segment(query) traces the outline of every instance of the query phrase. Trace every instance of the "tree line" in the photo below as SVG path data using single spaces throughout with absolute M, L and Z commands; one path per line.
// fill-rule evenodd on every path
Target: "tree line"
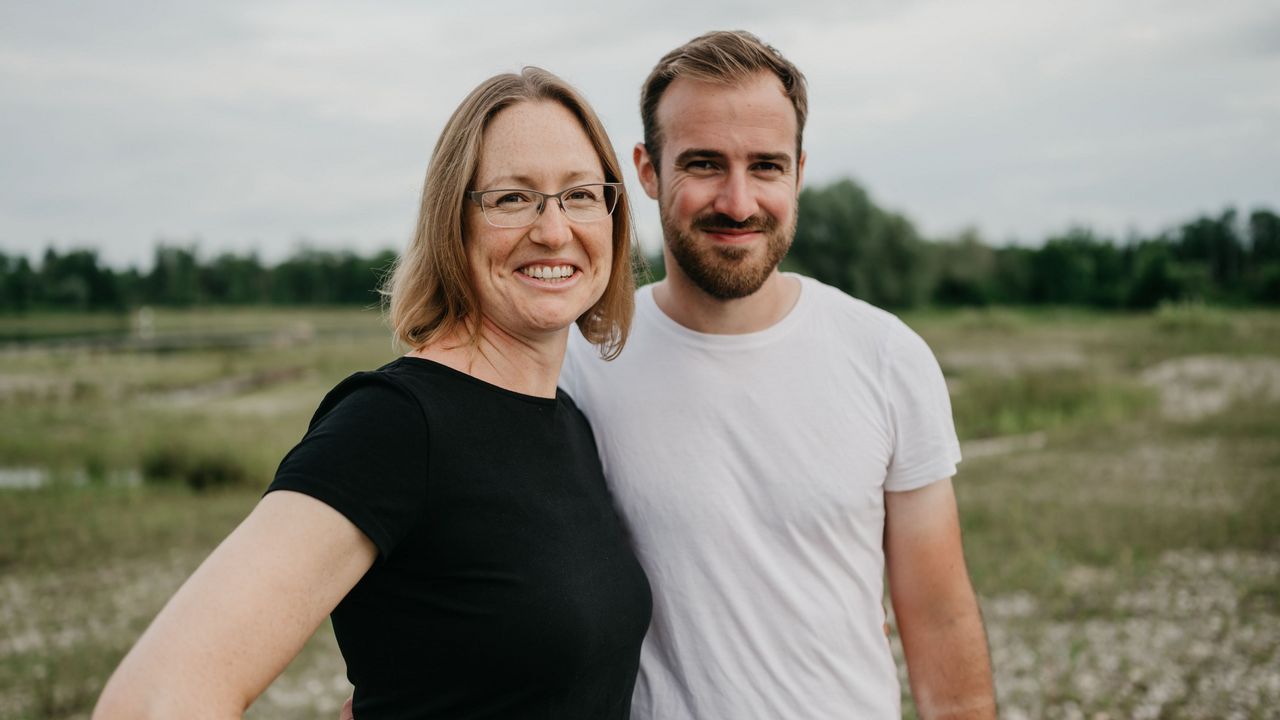
M 876 305 L 899 309 L 923 306 L 1074 305 L 1108 309 L 1146 309 L 1167 301 L 1200 301 L 1218 304 L 1280 304 L 1280 216 L 1267 209 L 1254 209 L 1246 218 L 1230 208 L 1215 216 L 1203 216 L 1153 236 L 1112 239 L 1080 226 L 1049 237 L 1038 247 L 1016 245 L 994 246 L 972 231 L 951 238 L 925 239 L 905 216 L 878 207 L 863 188 L 849 179 L 802 191 L 796 239 L 783 267 L 810 275 Z M 391 250 L 370 255 L 309 249 L 271 266 L 252 254 L 223 253 L 203 260 L 194 245 L 159 244 L 150 270 L 110 268 L 91 249 L 47 250 L 37 263 L 0 251 L 0 311 L 19 312 L 42 309 L 122 310 L 138 306 L 372 304 L 378 302 L 377 287 L 395 258 Z M 661 274 L 661 262 L 649 262 L 654 274 Z
M 206 305 L 370 305 L 379 302 L 377 286 L 396 258 L 390 250 L 369 255 L 308 249 L 272 266 L 264 263 L 254 254 L 223 253 L 202 261 L 194 245 L 184 246 L 161 244 L 155 248 L 152 267 L 146 273 L 133 266 L 120 272 L 102 263 L 94 249 L 76 249 L 61 253 L 49 247 L 36 265 L 23 256 L 10 256 L 0 251 L 0 311 L 19 312 L 50 309 L 85 310 L 123 310 L 144 305 L 183 307 Z
M 1070 305 L 1109 309 L 1147 309 L 1167 301 L 1195 301 L 1230 305 L 1261 304 L 1280 305 L 1280 216 L 1267 209 L 1255 209 L 1245 218 L 1230 208 L 1215 216 L 1203 216 L 1151 237 L 1132 236 L 1119 242 L 1079 226 L 1049 237 L 1038 247 L 1015 245 L 994 247 L 971 230 L 953 238 L 925 240 L 905 216 L 876 207 L 865 190 L 849 179 L 802 191 L 796 239 L 784 265 L 882 307 L 1021 305 Z

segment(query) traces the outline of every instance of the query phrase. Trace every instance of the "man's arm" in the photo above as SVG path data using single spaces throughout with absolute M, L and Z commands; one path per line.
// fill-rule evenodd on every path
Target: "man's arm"
M 988 720 L 997 717 L 989 655 L 981 616 L 965 565 L 956 502 L 950 478 L 915 490 L 886 493 L 885 549 L 890 593 L 906 657 L 911 688 L 920 717 L 925 720 Z

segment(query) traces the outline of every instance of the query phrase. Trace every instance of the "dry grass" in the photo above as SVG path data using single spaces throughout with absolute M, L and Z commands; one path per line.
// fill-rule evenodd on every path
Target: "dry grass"
M 956 481 L 970 565 L 987 621 L 1004 718 L 1264 718 L 1280 716 L 1280 497 L 1280 399 L 1269 379 L 1280 360 L 1280 314 L 1174 307 L 1149 316 L 1106 317 L 1079 313 L 998 311 L 920 315 L 908 319 L 933 345 L 948 376 L 967 458 Z M 155 321 L 160 336 L 179 335 L 196 341 L 167 352 L 71 343 L 0 350 L 0 472 L 24 467 L 49 479 L 41 489 L 0 489 L 0 718 L 86 718 L 105 677 L 179 583 L 251 507 L 284 451 L 298 438 L 323 391 L 349 372 L 378 365 L 393 355 L 385 335 L 371 312 L 165 313 Z M 349 688 L 327 625 L 249 713 L 260 718 L 334 717 Z M 208 456 L 246 478 L 242 484 L 197 493 L 183 484 L 137 483 L 148 461 L 176 454 Z M 48 324 L 64 337 L 77 327 L 73 317 Z M 100 330 L 129 323 L 98 318 L 86 322 Z M 28 336 L 44 325 L 27 319 L 18 328 Z M 239 335 L 257 338 L 250 344 L 224 342 Z

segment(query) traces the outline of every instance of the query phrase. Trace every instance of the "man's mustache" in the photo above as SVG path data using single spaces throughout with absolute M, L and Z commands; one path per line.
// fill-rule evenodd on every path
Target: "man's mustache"
M 768 216 L 755 215 L 742 221 L 737 221 L 726 215 L 717 213 L 695 219 L 692 224 L 693 229 L 708 232 L 725 231 L 723 230 L 756 232 L 767 233 L 773 231 L 776 227 L 776 221 Z

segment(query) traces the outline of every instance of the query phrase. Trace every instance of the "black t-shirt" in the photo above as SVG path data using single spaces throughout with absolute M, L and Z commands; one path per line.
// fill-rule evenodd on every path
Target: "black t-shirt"
M 285 457 L 269 490 L 293 490 L 318 498 L 344 514 L 377 545 L 379 559 L 332 613 L 333 627 L 355 689 L 354 709 L 357 720 L 393 718 L 628 718 L 640 647 L 652 610 L 648 582 L 630 548 L 607 491 L 592 433 L 583 414 L 562 390 L 554 400 L 513 393 L 426 359 L 401 358 L 373 372 L 359 373 L 342 382 L 323 400 L 301 442 Z

